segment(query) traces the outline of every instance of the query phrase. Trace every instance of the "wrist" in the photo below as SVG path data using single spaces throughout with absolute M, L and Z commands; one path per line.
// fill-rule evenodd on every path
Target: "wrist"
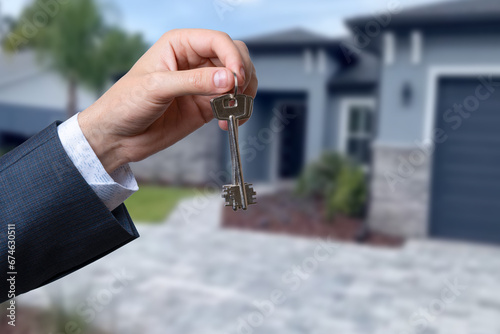
M 108 174 L 112 173 L 114 171 L 119 167 L 129 162 L 125 157 L 120 154 L 121 150 L 120 141 L 109 133 L 98 119 L 94 119 L 89 111 L 84 111 L 78 115 L 78 123 L 86 139 Z

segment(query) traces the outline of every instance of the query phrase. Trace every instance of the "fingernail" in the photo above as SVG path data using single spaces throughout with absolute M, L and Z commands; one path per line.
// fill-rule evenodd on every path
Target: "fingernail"
M 214 76 L 214 83 L 217 88 L 223 88 L 227 86 L 227 81 L 228 81 L 227 77 L 227 73 L 226 70 L 220 70 L 216 72 Z
M 240 74 L 244 81 L 246 78 L 246 76 L 244 67 L 241 67 L 240 70 Z

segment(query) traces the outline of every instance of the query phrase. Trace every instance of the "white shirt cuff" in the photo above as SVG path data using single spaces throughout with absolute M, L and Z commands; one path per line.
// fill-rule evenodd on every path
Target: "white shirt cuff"
M 114 210 L 130 196 L 139 189 L 134 176 L 128 164 L 124 165 L 120 167 L 110 174 L 108 174 L 82 132 L 78 122 L 78 113 L 66 121 L 58 126 L 58 135 L 65 150 L 71 160 L 82 176 L 110 211 Z

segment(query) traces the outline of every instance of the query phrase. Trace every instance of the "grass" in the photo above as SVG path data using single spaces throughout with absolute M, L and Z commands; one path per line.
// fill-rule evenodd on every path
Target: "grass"
M 7 153 L 9 150 L 5 148 L 1 147 L 0 148 L 0 157 Z
M 0 157 L 6 154 L 10 151 L 14 149 L 17 146 L 0 146 Z
M 164 221 L 181 199 L 192 197 L 195 195 L 194 188 L 170 187 L 166 187 L 146 185 L 141 185 L 139 191 L 134 194 L 124 202 L 132 218 L 135 222 L 152 223 L 160 223 Z

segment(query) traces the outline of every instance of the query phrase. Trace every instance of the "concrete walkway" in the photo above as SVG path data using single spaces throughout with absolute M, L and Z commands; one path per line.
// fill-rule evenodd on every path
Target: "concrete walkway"
M 139 225 L 141 238 L 103 259 L 64 279 L 20 297 L 21 303 L 35 303 L 46 306 L 57 299 L 63 300 L 67 308 L 80 314 L 84 320 L 115 333 L 180 334 L 262 333 L 271 334 L 427 333 L 482 334 L 500 333 L 500 249 L 442 242 L 410 241 L 403 249 L 389 249 L 265 234 L 219 229 L 221 201 L 215 196 L 204 203 L 183 202 L 165 225 L 151 227 Z

